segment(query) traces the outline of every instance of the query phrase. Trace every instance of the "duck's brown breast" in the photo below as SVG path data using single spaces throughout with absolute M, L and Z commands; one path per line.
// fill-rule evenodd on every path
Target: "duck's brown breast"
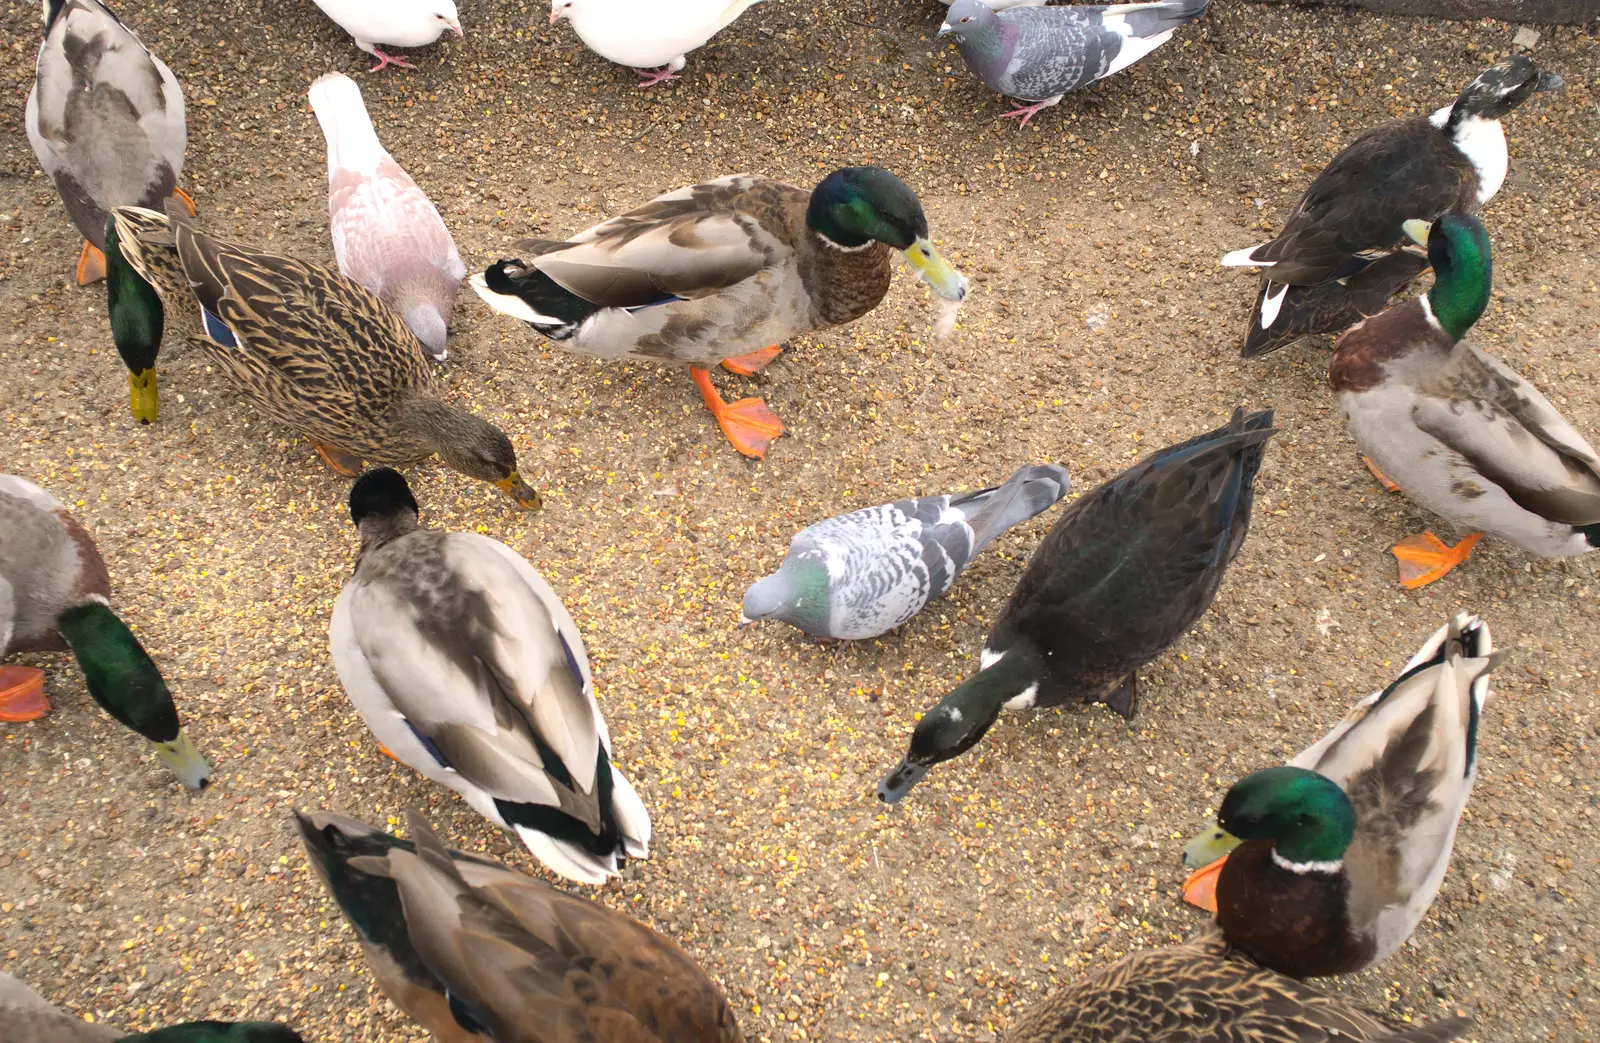
M 1270 841 L 1249 841 L 1235 849 L 1222 871 L 1217 888 L 1218 922 L 1230 944 L 1262 965 L 1297 978 L 1350 973 L 1365 967 L 1375 954 L 1375 940 L 1358 938 L 1351 932 L 1346 909 L 1348 881 L 1343 873 L 1295 873 L 1276 864 Z

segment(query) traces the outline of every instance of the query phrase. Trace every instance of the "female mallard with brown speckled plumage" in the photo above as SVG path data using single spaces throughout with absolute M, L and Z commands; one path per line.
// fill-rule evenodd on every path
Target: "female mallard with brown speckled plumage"
M 512 443 L 499 428 L 441 399 L 423 347 L 401 318 L 363 287 L 331 268 L 253 249 L 203 233 L 187 215 L 169 203 L 167 216 L 132 206 L 114 210 L 116 247 L 135 271 L 155 289 L 168 321 L 205 352 L 265 414 L 310 438 L 325 461 L 341 474 L 358 474 L 363 459 L 398 464 L 414 463 L 436 454 L 452 469 L 494 484 L 526 508 L 538 507 L 539 495 L 521 480 Z
M 1086 979 L 1028 1006 L 1006 1037 L 1006 1043 L 1386 1043 L 1442 1043 L 1459 1037 L 1472 1024 L 1468 1018 L 1446 1018 L 1426 1026 L 1391 1026 L 1383 1018 L 1304 983 L 1268 970 L 1234 953 L 1216 931 L 1209 930 L 1183 944 L 1133 953 Z
M 475 290 L 494 310 L 523 321 L 573 352 L 607 358 L 633 357 L 684 362 L 724 434 L 742 454 L 760 458 L 784 426 L 758 397 L 725 403 L 713 388 L 706 368 L 720 362 L 733 373 L 752 374 L 772 360 L 785 338 L 861 319 L 883 299 L 890 284 L 890 247 L 900 250 L 939 297 L 960 302 L 968 284 L 934 249 L 921 203 L 907 185 L 884 169 L 867 165 L 834 171 L 811 192 L 762 176 L 735 175 L 679 189 L 563 241 L 529 239 L 515 245 L 528 260 L 500 261 L 470 280 Z
M 369 967 L 384 994 L 443 1043 L 577 1043 L 741 1043 L 743 1037 L 724 993 L 685 952 L 665 937 L 599 903 L 563 891 L 487 859 L 445 849 L 424 820 L 413 810 L 407 812 L 408 840 L 398 839 L 372 826 L 329 812 L 296 815 L 307 856 L 323 883 L 354 928 Z
M 1428 531 L 1394 546 L 1402 585 L 1412 589 L 1434 581 L 1467 558 L 1483 533 L 1491 533 L 1541 557 L 1574 555 L 1600 548 L 1600 455 L 1534 386 L 1495 358 L 1461 341 L 1487 308 L 1492 284 L 1491 241 L 1478 218 L 1454 213 L 1434 222 L 1406 221 L 1406 234 L 1427 249 L 1436 280 L 1426 295 L 1386 310 L 1346 333 L 1337 344 L 1329 375 L 1350 431 L 1375 473 L 1424 508 L 1471 531 L 1453 548 Z
M 1390 686 L 1363 699 L 1331 732 L 1286 765 L 1255 772 L 1233 785 L 1221 805 L 1217 823 L 1185 849 L 1185 862 L 1201 867 L 1185 885 L 1185 899 L 1217 912 L 1217 922 L 1231 944 L 1259 963 L 1296 978 L 1357 972 L 1390 956 L 1411 934 L 1437 894 L 1449 862 L 1456 830 L 1477 776 L 1476 742 L 1495 658 L 1488 626 L 1465 612 L 1434 633 Z

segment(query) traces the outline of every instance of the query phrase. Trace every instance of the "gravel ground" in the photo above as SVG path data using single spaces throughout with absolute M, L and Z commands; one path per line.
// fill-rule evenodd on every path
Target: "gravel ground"
M 1341 142 L 1386 117 L 1432 111 L 1511 44 L 1510 25 L 1419 21 L 1216 0 L 1207 18 L 1132 70 L 1067 99 L 1020 132 L 934 33 L 942 8 L 927 0 L 766 1 L 691 60 L 682 81 L 648 92 L 545 20 L 544 4 L 465 0 L 466 39 L 414 54 L 421 68 L 364 76 L 367 59 L 306 0 L 121 3 L 120 11 L 183 81 L 191 108 L 187 184 L 209 228 L 328 263 L 322 142 L 303 90 L 330 68 L 357 74 L 384 142 L 438 202 L 472 268 L 520 234 L 567 235 L 673 186 L 746 169 L 808 185 L 848 162 L 886 164 L 921 192 L 937 241 L 975 283 L 957 333 L 934 342 L 928 294 L 902 272 L 885 304 L 857 325 L 799 341 L 757 381 L 717 378 L 733 394 L 756 385 L 791 429 L 760 465 L 725 446 L 681 368 L 575 360 L 462 295 L 454 321 L 450 385 L 511 435 L 548 506 L 536 516 L 437 466 L 412 469 L 426 522 L 488 532 L 526 554 L 564 596 L 586 637 L 619 759 L 655 815 L 656 851 L 600 897 L 678 939 L 727 987 L 752 1040 L 992 1040 L 1034 996 L 1136 948 L 1179 940 L 1198 920 L 1178 899 L 1179 849 L 1233 778 L 1293 754 L 1379 685 L 1450 612 L 1479 610 L 1511 653 L 1482 736 L 1483 772 L 1439 900 L 1400 956 L 1337 987 L 1397 1017 L 1475 1012 L 1481 1040 L 1588 1040 L 1600 1035 L 1596 756 L 1600 659 L 1595 560 L 1538 561 L 1488 540 L 1465 568 L 1418 594 L 1400 591 L 1386 547 L 1429 520 L 1361 470 L 1324 385 L 1327 342 L 1305 343 L 1251 365 L 1236 358 L 1254 284 L 1215 259 L 1266 236 Z M 194 738 L 218 769 L 212 789 L 192 795 L 91 703 L 70 660 L 46 656 L 54 714 L 0 733 L 0 963 L 70 1009 L 138 1029 L 196 1017 L 289 1019 L 314 1043 L 423 1039 L 374 989 L 351 934 L 305 865 L 290 830 L 290 808 L 327 806 L 381 822 L 415 803 L 455 842 L 538 873 L 531 859 L 451 795 L 381 757 L 339 687 L 326 651 L 326 620 L 356 547 L 340 481 L 292 434 L 257 419 L 192 350 L 163 355 L 161 422 L 138 428 L 104 324 L 103 294 L 70 284 L 78 240 L 22 135 L 39 7 L 15 0 L 0 15 L 8 52 L 0 130 L 0 465 L 55 489 L 99 535 L 125 616 L 167 671 Z M 901 754 L 914 716 L 963 676 L 1050 515 L 999 540 L 944 601 L 881 641 L 822 647 L 781 626 L 735 629 L 742 589 L 776 564 L 797 527 L 853 506 L 992 483 L 1026 461 L 1061 460 L 1085 490 L 1146 451 L 1219 423 L 1237 402 L 1279 409 L 1251 537 L 1205 622 L 1145 672 L 1142 713 L 1128 725 L 1101 707 L 1005 718 L 973 754 L 938 769 L 897 809 L 879 806 L 871 787 Z M 1499 286 L 1477 341 L 1530 376 L 1596 441 L 1600 40 L 1571 27 L 1545 32 L 1535 55 L 1568 82 L 1511 119 L 1511 177 L 1489 212 Z

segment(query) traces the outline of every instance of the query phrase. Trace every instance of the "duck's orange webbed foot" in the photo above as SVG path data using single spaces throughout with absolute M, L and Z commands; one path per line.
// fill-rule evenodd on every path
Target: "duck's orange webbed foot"
M 721 365 L 730 372 L 743 376 L 750 376 L 758 373 L 779 356 L 783 349 L 781 345 L 773 345 L 751 352 L 722 360 Z
M 336 447 L 313 440 L 312 443 L 318 454 L 327 465 L 338 474 L 348 477 L 358 476 L 362 470 L 362 459 Z
M 12 666 L 0 666 L 0 722 L 18 723 L 36 720 L 44 716 L 50 708 L 43 689 L 43 671 L 36 667 Z
M 700 390 L 706 406 L 711 411 L 724 435 L 741 454 L 762 460 L 771 442 L 784 433 L 784 426 L 760 398 L 744 398 L 730 404 L 724 401 L 712 384 L 708 370 L 702 367 L 690 366 L 692 380 Z
M 1397 493 L 1401 491 L 1399 486 L 1391 480 L 1366 456 L 1362 455 L 1360 459 L 1384 489 L 1392 493 Z
M 1222 869 L 1229 856 L 1224 856 L 1194 872 L 1185 880 L 1182 893 L 1184 900 L 1190 904 L 1214 914 L 1217 913 L 1216 886 Z
M 1390 550 L 1398 561 L 1401 586 L 1407 589 L 1416 589 L 1435 581 L 1466 560 L 1484 533 L 1472 533 L 1465 536 L 1453 548 L 1431 532 L 1424 532 L 1401 541 Z
M 105 278 L 106 270 L 106 260 L 102 250 L 85 240 L 76 266 L 75 275 L 78 285 L 86 286 Z

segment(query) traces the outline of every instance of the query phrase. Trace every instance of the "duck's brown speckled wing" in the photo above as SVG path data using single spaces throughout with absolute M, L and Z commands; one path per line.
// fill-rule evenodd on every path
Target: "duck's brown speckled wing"
M 165 344 L 184 342 L 204 335 L 199 309 L 179 261 L 169 220 L 166 215 L 143 207 L 126 206 L 114 209 L 111 215 L 116 222 L 119 247 L 123 256 L 140 276 L 155 289 L 162 302 Z M 231 247 L 239 245 L 219 238 L 218 242 Z
M 1376 1016 L 1305 983 L 1274 973 L 1229 952 L 1227 945 L 1215 932 L 1181 945 L 1135 953 L 1084 980 L 1048 996 L 1027 1008 L 1006 1037 L 1008 1043 L 1400 1043 L 1440 1043 L 1455 1038 L 1470 1024 L 1462 1019 L 1448 1019 L 1420 1029 L 1397 1031 Z
M 331 268 L 231 244 L 202 232 L 188 217 L 170 206 L 168 214 L 178 258 L 195 298 L 226 330 L 211 323 L 210 335 L 197 340 L 275 419 L 319 441 L 377 459 L 397 460 L 428 455 L 418 447 L 395 445 L 389 426 L 388 411 L 407 391 L 431 389 L 433 380 L 422 346 L 402 320 L 366 289 Z
M 363 823 L 323 812 L 299 818 L 308 856 L 360 936 L 386 992 L 445 1043 L 492 1039 L 505 1043 L 740 1043 L 743 1038 L 723 993 L 680 948 L 658 934 L 593 901 L 564 892 L 498 864 L 444 849 L 415 811 L 407 819 L 413 841 L 401 841 Z

